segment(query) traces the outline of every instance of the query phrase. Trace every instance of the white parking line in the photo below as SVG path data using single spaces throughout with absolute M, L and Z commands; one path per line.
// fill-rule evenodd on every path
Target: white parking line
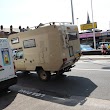
M 103 60 L 98 61 L 100 60 L 93 61 L 89 60 L 85 60 L 81 61 L 81 60 L 75 63 L 103 63 L 101 64 L 106 63 L 110 63 L 110 60 L 105 60 L 107 61 Z
M 83 71 L 81 70 L 88 71 L 110 71 L 110 68 L 109 70 L 105 69 L 92 69 L 80 68 L 71 68 L 74 70 L 79 70 Z

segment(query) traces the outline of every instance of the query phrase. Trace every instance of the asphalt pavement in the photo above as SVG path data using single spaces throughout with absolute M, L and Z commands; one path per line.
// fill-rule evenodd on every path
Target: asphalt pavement
M 7 110 L 58 110 L 110 110 L 110 82 L 109 84 L 110 78 L 110 56 L 108 55 L 82 55 L 81 58 L 75 65 L 71 72 L 66 72 L 64 77 L 57 79 L 53 76 L 52 75 L 52 79 L 48 82 L 42 82 L 38 79 L 37 74 L 34 73 L 26 75 L 27 74 L 18 73 L 18 81 L 17 85 L 10 87 L 11 92 L 8 94 L 2 94 L 0 97 L 0 110 L 4 109 Z

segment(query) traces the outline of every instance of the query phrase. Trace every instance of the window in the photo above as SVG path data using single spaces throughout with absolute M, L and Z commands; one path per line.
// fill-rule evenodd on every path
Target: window
M 18 38 L 13 38 L 11 39 L 11 43 L 14 44 L 19 43 L 19 38 L 17 37 Z
M 19 59 L 23 59 L 23 51 L 18 51 L 16 54 L 16 58 Z
M 70 33 L 68 34 L 69 40 L 74 40 L 78 39 L 78 34 L 76 33 Z
M 24 48 L 31 48 L 36 47 L 35 39 L 31 39 L 23 41 Z
M 24 58 L 23 49 L 21 48 L 17 48 L 19 49 L 12 49 L 12 54 L 14 59 L 23 59 Z
M 12 49 L 12 55 L 13 57 L 16 56 L 17 50 L 16 49 Z
M 23 51 L 17 51 L 16 54 L 15 59 L 23 59 Z

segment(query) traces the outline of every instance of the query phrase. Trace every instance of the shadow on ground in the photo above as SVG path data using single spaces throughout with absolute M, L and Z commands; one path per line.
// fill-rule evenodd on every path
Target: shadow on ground
M 8 106 L 13 102 L 16 97 L 17 93 L 12 91 L 9 91 L 5 92 L 7 91 L 4 91 L 0 92 L 0 110 L 2 110 Z
M 39 80 L 36 74 L 33 74 L 25 75 L 21 73 L 18 73 L 18 82 L 17 86 L 13 86 L 11 89 L 19 91 L 26 91 L 24 92 L 20 92 L 22 93 L 29 96 L 36 97 L 36 96 L 31 94 L 35 93 L 33 94 L 37 93 L 34 91 L 36 91 L 41 94 L 45 94 L 42 98 L 42 95 L 37 97 L 38 98 L 48 101 L 54 102 L 56 103 L 63 104 L 69 106 L 74 106 L 78 104 L 82 104 L 86 101 L 86 97 L 88 97 L 97 87 L 90 79 L 82 77 L 70 76 L 63 75 L 65 76 L 58 78 L 57 79 L 54 75 L 52 78 L 49 82 L 43 82 Z M 30 91 L 30 95 L 29 93 Z

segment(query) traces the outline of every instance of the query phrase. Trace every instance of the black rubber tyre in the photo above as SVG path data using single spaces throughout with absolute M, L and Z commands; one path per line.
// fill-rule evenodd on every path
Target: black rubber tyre
M 42 69 L 41 69 L 37 71 L 39 79 L 43 81 L 49 81 L 51 77 L 51 73 L 49 71 L 45 71 Z
M 24 76 L 26 76 L 30 75 L 30 71 L 22 71 Z
M 31 73 L 28 71 L 23 71 L 24 75 L 25 74 Z

